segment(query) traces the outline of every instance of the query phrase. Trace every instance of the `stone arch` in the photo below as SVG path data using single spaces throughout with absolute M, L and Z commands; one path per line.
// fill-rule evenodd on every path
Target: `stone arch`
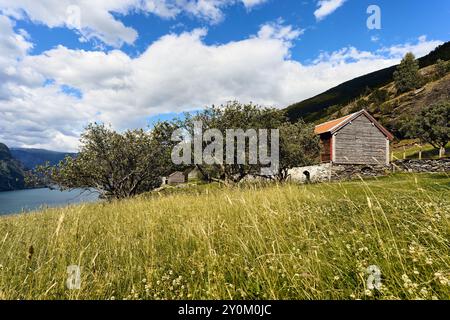
M 303 176 L 305 177 L 305 181 L 308 183 L 312 182 L 311 181 L 311 175 L 310 171 L 306 170 L 304 171 L 303 172 Z

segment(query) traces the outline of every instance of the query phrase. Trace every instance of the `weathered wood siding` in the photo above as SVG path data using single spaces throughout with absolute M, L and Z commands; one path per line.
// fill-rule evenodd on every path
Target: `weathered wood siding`
M 178 184 L 185 183 L 185 177 L 184 173 L 180 172 L 176 172 L 169 176 L 168 180 L 168 184 Z
M 387 155 L 386 140 L 386 136 L 375 126 L 371 122 L 365 115 L 361 115 L 345 126 L 336 133 L 334 151 L 334 162 L 340 164 L 386 164 Z

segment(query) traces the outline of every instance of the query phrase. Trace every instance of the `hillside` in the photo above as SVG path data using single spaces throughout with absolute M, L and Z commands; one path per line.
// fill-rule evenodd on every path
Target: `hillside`
M 389 67 L 354 79 L 346 82 L 323 93 L 311 98 L 292 105 L 286 108 L 288 117 L 293 121 L 303 117 L 307 121 L 316 121 L 331 113 L 329 109 L 336 111 L 341 107 L 350 103 L 361 96 L 366 96 L 369 91 L 389 84 L 393 79 L 393 74 L 397 66 Z M 445 61 L 450 60 L 450 41 L 437 48 L 427 55 L 419 59 L 419 64 L 422 69 L 435 64 L 439 58 Z
M 22 189 L 25 187 L 24 176 L 24 172 L 20 163 L 12 157 L 11 153 L 8 147 L 4 144 L 0 143 L 0 191 L 7 191 L 11 190 Z
M 439 79 L 432 79 L 433 75 L 435 71 L 435 65 L 421 69 L 422 75 L 431 79 L 422 88 L 402 94 L 398 95 L 396 91 L 395 84 L 392 82 L 375 90 L 368 94 L 359 98 L 344 106 L 336 110 L 332 108 L 321 117 L 320 121 L 339 117 L 365 108 L 379 121 L 399 139 L 403 138 L 402 133 L 400 130 L 404 121 L 419 113 L 425 107 L 442 100 L 450 100 L 450 73 Z
M 41 149 L 17 148 L 11 148 L 11 152 L 12 156 L 23 164 L 26 169 L 34 169 L 36 166 L 43 165 L 48 162 L 52 165 L 56 165 L 67 156 L 72 156 L 73 158 L 76 154 L 72 153 L 68 153 L 58 152 Z
M 423 175 L 405 174 L 365 181 L 312 185 L 289 185 L 245 186 L 230 188 L 208 185 L 191 188 L 174 193 L 156 192 L 133 199 L 108 203 L 88 204 L 0 218 L 0 235 L 6 235 L 0 249 L 0 299 L 275 299 L 445 299 L 449 298 L 450 180 L 447 174 Z M 69 290 L 65 287 L 68 265 L 77 264 L 81 267 L 81 290 Z M 382 273 L 382 286 L 380 292 L 367 290 L 367 267 L 377 265 Z

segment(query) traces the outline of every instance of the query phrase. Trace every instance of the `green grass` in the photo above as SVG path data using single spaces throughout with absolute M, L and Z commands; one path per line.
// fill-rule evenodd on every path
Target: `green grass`
M 212 185 L 144 195 L 135 199 L 111 203 L 88 204 L 0 218 L 0 299 L 285 299 L 448 299 L 450 295 L 450 176 L 445 174 L 425 175 L 405 175 L 365 181 L 311 185 L 274 185 L 227 188 Z M 81 265 L 81 290 L 68 290 L 65 285 L 68 265 Z M 367 268 L 376 264 L 382 272 L 382 287 L 380 291 L 367 290 Z

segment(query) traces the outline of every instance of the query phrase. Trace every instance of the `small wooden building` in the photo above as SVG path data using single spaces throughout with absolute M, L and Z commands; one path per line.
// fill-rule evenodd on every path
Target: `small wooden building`
M 390 161 L 389 157 L 390 149 L 390 142 L 393 138 L 393 135 L 379 123 L 365 110 L 362 110 L 344 117 L 321 124 L 315 127 L 315 133 L 320 136 L 322 146 L 321 161 L 323 163 L 329 162 L 337 164 L 377 164 L 388 165 Z
M 197 181 L 202 179 L 203 177 L 203 176 L 198 168 L 194 167 L 196 168 L 190 169 L 189 169 L 184 173 L 187 174 L 187 180 L 190 181 Z
M 185 172 L 177 171 L 168 176 L 167 183 L 167 184 L 171 185 L 182 184 L 186 182 L 186 177 L 184 173 Z
M 166 184 L 172 185 L 181 184 L 189 182 L 195 182 L 203 179 L 203 177 L 200 171 L 196 168 L 189 168 L 184 171 L 185 172 L 179 171 L 173 172 L 168 178 L 162 177 L 162 185 L 168 185 Z

